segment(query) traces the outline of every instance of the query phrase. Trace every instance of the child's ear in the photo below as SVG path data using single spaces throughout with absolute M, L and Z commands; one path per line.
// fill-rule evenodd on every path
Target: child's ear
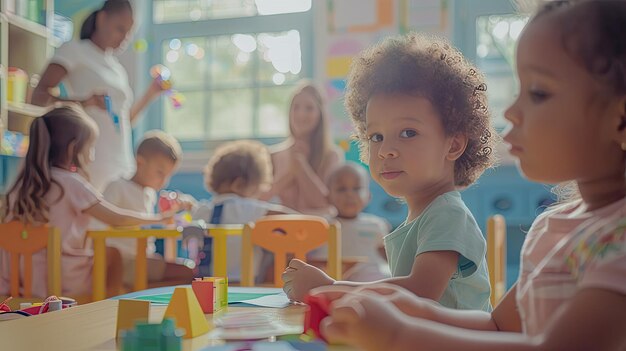
M 466 134 L 458 134 L 451 137 L 450 140 L 450 146 L 447 154 L 446 159 L 450 161 L 454 161 L 461 157 L 465 150 L 467 146 L 468 140 Z
M 615 139 L 620 146 L 621 146 L 622 150 L 626 151 L 626 97 L 624 97 L 619 105 L 619 110 L 614 122 L 613 121 L 615 135 Z

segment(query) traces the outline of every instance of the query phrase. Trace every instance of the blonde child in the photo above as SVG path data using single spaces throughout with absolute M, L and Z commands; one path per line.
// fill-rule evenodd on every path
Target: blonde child
M 113 226 L 124 226 L 146 224 L 157 224 L 169 220 L 173 214 L 153 216 L 122 210 L 103 200 L 101 195 L 89 183 L 85 168 L 94 158 L 94 147 L 98 134 L 97 125 L 76 105 L 67 105 L 56 108 L 34 120 L 30 128 L 30 143 L 23 167 L 14 184 L 7 193 L 8 201 L 6 211 L 3 217 L 4 222 L 15 220 L 32 224 L 47 224 L 60 230 L 61 240 L 63 294 L 72 295 L 82 295 L 90 292 L 93 252 L 89 246 L 86 235 L 86 229 L 92 217 Z M 121 262 L 119 252 L 112 248 L 107 248 L 107 287 L 110 295 L 118 294 L 121 284 Z M 40 252 L 33 255 L 33 295 L 46 296 L 46 252 Z M 0 293 L 8 292 L 9 276 L 9 256 L 0 251 Z
M 519 96 L 505 114 L 512 126 L 505 137 L 526 178 L 547 183 L 575 182 L 580 195 L 552 208 L 537 218 L 527 235 L 522 252 L 521 272 L 518 281 L 491 314 L 479 312 L 462 313 L 437 306 L 393 286 L 374 287 L 334 302 L 331 318 L 324 322 L 325 335 L 358 346 L 366 350 L 415 350 L 417 345 L 426 350 L 624 350 L 626 345 L 626 184 L 625 173 L 626 127 L 626 47 L 623 35 L 626 30 L 626 2 L 605 0 L 585 1 L 555 1 L 545 5 L 529 23 L 520 38 L 517 54 L 517 68 L 521 87 Z M 343 295 L 338 291 L 322 293 L 331 299 Z
M 265 145 L 255 141 L 243 140 L 227 143 L 217 148 L 207 165 L 205 169 L 205 186 L 214 195 L 209 203 L 201 203 L 193 210 L 193 219 L 202 219 L 211 224 L 246 224 L 267 215 L 293 213 L 294 211 L 282 206 L 259 200 L 256 198 L 272 184 L 272 166 L 269 152 Z M 241 247 L 241 240 L 237 237 L 229 237 L 227 242 L 228 252 L 227 259 L 228 275 L 229 281 L 239 281 L 240 277 Z M 210 242 L 205 241 L 204 248 L 204 257 L 200 264 L 200 275 L 206 275 L 212 273 L 208 267 L 210 263 Z M 257 268 L 261 264 L 262 256 L 260 251 L 255 256 Z M 262 269 L 256 271 L 262 273 Z
M 342 251 L 342 257 L 346 258 L 355 257 L 362 257 L 367 259 L 363 262 L 359 262 L 345 271 L 343 276 L 346 280 L 355 281 L 370 281 L 387 278 L 391 275 L 385 258 L 383 242 L 383 237 L 389 233 L 391 229 L 389 223 L 384 219 L 374 215 L 362 212 L 371 198 L 369 190 L 369 175 L 363 166 L 350 162 L 337 168 L 329 175 L 327 182 L 329 193 L 329 203 L 336 209 L 337 215 L 333 219 L 341 225 Z M 309 254 L 309 261 L 321 261 L 327 259 L 327 247 L 325 246 Z
M 157 191 L 166 186 L 182 155 L 181 147 L 177 140 L 163 131 L 154 130 L 146 132 L 136 151 L 136 172 L 130 179 L 120 178 L 108 184 L 103 193 L 103 199 L 120 208 L 147 214 L 154 214 L 157 198 Z M 155 282 L 166 281 L 173 283 L 187 284 L 193 279 L 193 271 L 189 268 L 182 264 L 167 262 L 155 253 L 154 238 L 149 238 L 147 249 L 148 271 L 148 282 Z M 136 240 L 127 238 L 108 239 L 107 245 L 117 248 L 122 256 L 124 272 L 123 276 L 125 285 L 132 286 L 134 279 L 134 273 L 136 250 Z M 178 204 L 182 207 L 190 208 L 192 203 L 187 202 Z
M 413 34 L 389 39 L 361 53 L 354 61 L 348 79 L 346 107 L 355 125 L 364 161 L 369 163 L 371 175 L 389 194 L 403 199 L 408 204 L 408 216 L 405 222 L 384 238 L 384 242 L 392 277 L 383 281 L 405 287 L 417 295 L 431 299 L 451 308 L 490 310 L 490 290 L 485 259 L 486 243 L 474 218 L 464 203 L 458 190 L 472 184 L 493 161 L 491 150 L 494 140 L 490 117 L 486 104 L 485 86 L 482 76 L 456 50 L 443 40 Z M 292 260 L 283 275 L 284 288 L 290 298 L 300 300 L 311 288 L 334 284 L 359 286 L 353 282 L 335 281 L 319 270 L 298 260 Z

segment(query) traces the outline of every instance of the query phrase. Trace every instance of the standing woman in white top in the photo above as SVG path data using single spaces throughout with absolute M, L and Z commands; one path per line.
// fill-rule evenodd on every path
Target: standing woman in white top
M 88 115 L 94 119 L 101 131 L 96 144 L 96 155 L 95 160 L 88 169 L 91 184 L 101 192 L 109 182 L 118 178 L 132 174 L 134 167 L 131 134 L 132 130 L 131 126 L 136 122 L 140 112 L 163 91 L 155 79 L 141 99 L 133 104 L 133 93 L 130 86 L 127 73 L 114 54 L 124 47 L 129 33 L 134 23 L 131 4 L 128 0 L 106 0 L 100 10 L 95 11 L 86 19 L 81 28 L 80 40 L 69 42 L 57 49 L 34 92 L 32 103 L 43 106 L 50 105 L 57 101 L 64 100 L 50 94 L 50 90 L 63 81 L 68 94 L 68 99 L 81 103 Z M 111 115 L 107 111 L 105 101 L 106 94 L 111 98 Z M 116 123 L 112 115 L 118 115 Z

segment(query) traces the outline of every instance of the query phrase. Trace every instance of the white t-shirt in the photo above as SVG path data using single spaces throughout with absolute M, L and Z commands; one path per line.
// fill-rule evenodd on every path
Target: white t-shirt
M 353 281 L 372 281 L 385 278 L 390 277 L 388 265 L 379 252 L 379 248 L 383 246 L 383 237 L 389 233 L 391 229 L 389 223 L 377 216 L 366 213 L 360 213 L 355 219 L 333 218 L 329 220 L 335 220 L 340 223 L 341 227 L 342 247 L 342 257 L 349 257 L 361 256 L 367 258 L 366 262 L 356 264 L 355 266 L 346 273 L 345 279 Z M 327 249 L 327 244 L 309 253 L 310 259 L 326 260 L 328 256 Z
M 103 199 L 120 208 L 146 214 L 154 214 L 157 200 L 157 194 L 155 190 L 151 188 L 142 186 L 128 179 L 120 178 L 108 184 L 103 194 Z M 107 245 L 117 248 L 124 258 L 134 258 L 136 255 L 136 248 L 137 246 L 136 239 L 130 238 L 116 238 L 107 240 Z M 153 237 L 148 239 L 147 252 L 148 255 L 154 254 L 156 250 Z
M 209 202 L 201 202 L 196 206 L 192 212 L 192 217 L 196 220 L 203 220 L 210 223 L 213 212 L 213 208 L 217 205 L 222 204 L 223 208 L 219 224 L 245 224 L 253 222 L 266 215 L 270 211 L 274 210 L 279 211 L 283 208 L 273 204 L 255 199 L 241 197 L 235 194 L 222 194 L 214 196 Z M 229 280 L 236 281 L 240 281 L 241 253 L 241 238 L 237 236 L 229 236 L 227 242 L 227 258 L 228 276 Z M 255 267 L 260 267 L 262 258 L 262 250 L 257 246 L 254 253 Z M 257 274 L 261 273 L 257 270 Z
M 126 71 L 112 51 L 103 51 L 90 40 L 76 40 L 64 44 L 57 49 L 51 62 L 65 67 L 67 74 L 63 80 L 70 99 L 82 100 L 88 98 L 94 94 L 110 95 L 113 113 L 118 115 L 120 126 L 116 127 L 111 116 L 106 111 L 96 107 L 86 107 L 87 114 L 93 118 L 101 131 L 95 147 L 96 151 L 96 160 L 87 167 L 90 177 L 90 182 L 98 191 L 102 191 L 109 182 L 118 178 L 131 175 L 135 166 L 133 159 L 130 119 L 130 111 L 133 101 L 133 96 Z

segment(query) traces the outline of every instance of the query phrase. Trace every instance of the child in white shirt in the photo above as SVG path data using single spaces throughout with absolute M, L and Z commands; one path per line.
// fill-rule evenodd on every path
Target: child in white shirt
M 136 172 L 131 179 L 120 178 L 108 184 L 103 194 L 105 200 L 121 208 L 148 214 L 154 214 L 157 200 L 157 191 L 166 186 L 182 155 L 181 147 L 175 138 L 161 131 L 155 130 L 147 132 L 138 147 L 136 153 Z M 193 279 L 193 273 L 191 269 L 182 264 L 167 262 L 160 256 L 155 253 L 154 238 L 149 238 L 147 247 L 148 271 L 148 282 L 158 282 L 162 281 L 188 283 Z M 124 284 L 128 286 L 133 285 L 136 251 L 136 240 L 131 238 L 115 238 L 107 240 L 107 245 L 117 248 L 122 256 L 124 271 Z M 182 207 L 189 207 L 192 205 L 185 203 L 180 203 Z
M 390 232 L 390 224 L 385 220 L 377 216 L 362 212 L 371 198 L 369 190 L 369 177 L 364 168 L 357 164 L 349 162 L 333 171 L 328 177 L 327 184 L 329 191 L 329 203 L 336 208 L 337 214 L 334 220 L 341 225 L 342 249 L 342 257 L 347 258 L 363 257 L 366 262 L 359 262 L 343 273 L 344 280 L 357 281 L 372 281 L 391 277 L 386 260 L 382 238 Z M 323 246 L 310 254 L 309 258 L 314 260 L 327 260 L 327 246 Z

